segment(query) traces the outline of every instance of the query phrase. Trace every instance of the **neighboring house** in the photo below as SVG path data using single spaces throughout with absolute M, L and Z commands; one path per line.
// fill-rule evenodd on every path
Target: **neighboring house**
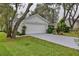
M 29 17 L 24 19 L 20 25 L 18 29 L 19 30 L 17 31 L 21 33 L 22 31 L 22 27 L 25 26 L 26 26 L 26 29 L 25 34 L 31 34 L 42 33 L 46 33 L 46 31 L 48 28 L 48 24 L 49 24 L 48 20 L 44 18 L 37 14 L 36 14 L 34 15 L 33 15 Z

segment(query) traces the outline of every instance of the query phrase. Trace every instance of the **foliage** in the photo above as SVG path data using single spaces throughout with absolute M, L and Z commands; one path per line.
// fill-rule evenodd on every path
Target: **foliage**
M 50 5 L 50 4 L 37 4 L 37 6 L 36 7 L 35 10 L 31 12 L 32 15 L 34 15 L 34 14 L 38 14 L 48 20 L 49 22 L 51 22 L 51 23 L 55 23 L 57 19 L 58 21 L 59 5 L 58 4 L 52 4 Z M 52 7 L 52 6 L 55 6 L 55 7 Z M 50 7 L 49 7 L 50 6 Z M 56 7 L 56 8 L 55 8 Z M 58 11 L 57 11 L 58 10 Z
M 70 29 L 66 24 L 64 19 L 61 19 L 59 23 L 57 25 L 57 31 L 60 32 L 69 32 L 70 30 Z
M 48 25 L 47 33 L 51 34 L 54 30 L 54 26 L 50 25 Z
M 64 11 L 63 16 L 64 19 L 68 21 L 69 25 L 71 28 L 72 29 L 73 29 L 75 24 L 79 18 L 79 11 L 78 13 L 79 9 L 78 11 L 79 7 L 79 3 L 63 3 L 62 6 Z
M 29 12 L 31 11 L 29 10 L 31 6 L 33 5 L 33 3 L 28 3 L 28 6 L 27 7 L 25 7 L 26 4 L 20 4 L 20 3 L 8 3 L 8 4 L 0 4 L 0 14 L 1 14 L 1 16 L 4 16 L 5 19 L 6 19 L 5 24 L 7 26 L 5 28 L 6 28 L 7 37 L 14 38 L 16 37 L 17 30 L 20 24 L 24 19 L 28 13 Z M 24 8 L 25 7 L 25 11 L 22 10 L 22 8 Z M 21 11 L 24 13 L 21 13 Z M 20 10 L 21 9 L 21 11 Z M 21 13 L 21 14 L 20 13 Z M 19 17 L 18 17 L 19 16 Z
M 17 31 L 18 32 L 15 34 L 19 35 L 23 35 L 21 33 Z
M 26 31 L 26 26 L 23 26 L 22 29 L 22 35 L 25 35 Z
M 26 33 L 26 26 L 22 26 L 21 34 L 20 32 L 17 32 L 17 35 L 25 35 Z
M 13 10 L 12 6 L 8 5 L 10 4 L 6 4 L 2 3 L 4 4 L 0 4 L 0 30 L 3 31 L 5 30 L 7 24 L 10 19 L 10 18 L 13 14 L 14 10 Z
M 64 32 L 69 32 L 70 31 L 70 27 L 66 26 L 65 25 Z
M 0 31 L 3 31 L 3 28 L 5 24 L 5 19 L 2 17 L 0 17 Z
M 0 41 L 6 41 L 6 33 L 2 32 L 0 32 Z

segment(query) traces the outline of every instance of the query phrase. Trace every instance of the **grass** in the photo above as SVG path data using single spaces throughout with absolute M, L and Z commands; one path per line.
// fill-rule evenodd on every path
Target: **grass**
M 74 32 L 70 32 L 68 33 L 64 33 L 65 36 L 77 37 L 79 37 L 79 33 Z
M 79 51 L 77 50 L 66 47 L 53 43 L 46 41 L 36 38 L 29 36 L 25 37 L 20 37 L 13 40 L 12 39 L 4 41 L 0 41 L 0 56 L 79 56 Z M 6 39 L 6 34 L 5 36 L 2 32 L 2 34 L 0 34 L 0 38 L 2 40 L 1 38 Z

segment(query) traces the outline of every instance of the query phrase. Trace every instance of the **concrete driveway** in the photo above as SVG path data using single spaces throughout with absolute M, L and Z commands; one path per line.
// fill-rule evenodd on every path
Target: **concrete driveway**
M 41 39 L 49 41 L 55 43 L 68 47 L 72 48 L 77 49 L 79 50 L 79 46 L 78 45 L 75 41 L 77 39 L 79 39 L 79 38 L 71 37 L 64 36 L 60 35 L 46 34 L 30 34 L 30 36 L 36 37 Z

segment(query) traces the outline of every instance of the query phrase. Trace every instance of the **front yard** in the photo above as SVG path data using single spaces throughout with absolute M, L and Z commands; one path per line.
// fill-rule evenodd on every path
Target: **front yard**
M 8 56 L 6 55 L 11 56 L 61 56 L 59 55 L 64 56 L 79 56 L 79 51 L 77 50 L 66 47 L 56 44 L 52 43 L 47 41 L 41 40 L 40 39 L 29 36 L 25 37 L 20 37 L 13 40 L 14 39 L 10 39 L 6 40 L 7 39 L 5 33 L 0 33 L 0 41 L 1 39 L 0 44 L 0 55 L 3 56 Z

